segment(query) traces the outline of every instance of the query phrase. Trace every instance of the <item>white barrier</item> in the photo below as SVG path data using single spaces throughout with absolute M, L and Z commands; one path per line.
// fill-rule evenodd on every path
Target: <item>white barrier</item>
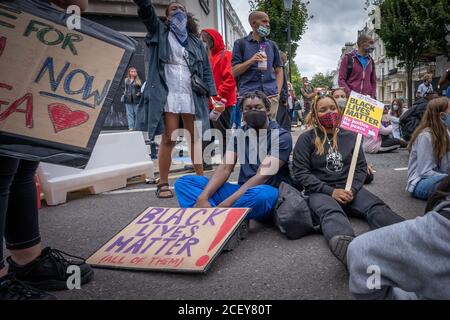
M 101 134 L 98 139 L 86 168 L 84 170 L 50 164 L 42 163 L 38 170 L 38 175 L 45 198 L 48 205 L 53 206 L 66 202 L 68 192 L 80 190 L 89 188 L 90 194 L 97 194 L 127 187 L 127 179 L 138 176 L 145 176 L 145 178 L 154 178 L 154 167 L 147 150 L 144 138 L 142 132 L 122 132 L 120 133 Z

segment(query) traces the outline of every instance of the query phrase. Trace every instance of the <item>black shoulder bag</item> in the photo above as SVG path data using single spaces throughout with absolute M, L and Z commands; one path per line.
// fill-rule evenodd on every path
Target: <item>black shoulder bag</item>
M 191 73 L 191 83 L 192 89 L 197 95 L 206 97 L 210 94 L 208 88 L 202 79 L 196 74 L 194 72 L 187 58 L 187 51 L 184 52 L 183 56 Z

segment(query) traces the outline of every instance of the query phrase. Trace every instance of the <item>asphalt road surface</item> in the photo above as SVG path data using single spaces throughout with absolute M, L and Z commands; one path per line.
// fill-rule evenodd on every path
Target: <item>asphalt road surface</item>
M 94 281 L 79 290 L 56 293 L 59 299 L 192 299 L 196 300 L 217 299 L 233 300 L 260 299 L 352 299 L 348 289 L 348 275 L 345 269 L 330 252 L 326 242 L 321 235 L 314 235 L 295 241 L 289 241 L 274 228 L 251 222 L 249 236 L 234 251 L 220 255 L 208 273 L 204 275 L 194 275 L 163 273 L 119 271 L 96 269 Z M 154 186 L 142 184 L 133 186 L 114 194 L 92 196 L 88 195 L 72 195 L 68 203 L 57 207 L 44 207 L 41 211 L 41 228 L 44 245 L 48 245 L 86 258 L 110 239 L 146 208 L 152 206 L 177 207 L 177 200 L 160 200 L 155 197 Z M 412 219 L 422 214 L 426 203 L 412 199 L 405 191 L 407 172 L 403 169 L 407 166 L 408 156 L 407 151 L 403 150 L 391 154 L 368 156 L 368 160 L 375 165 L 376 173 L 375 181 L 367 188 L 386 202 L 395 211 L 407 219 Z M 356 233 L 360 234 L 368 231 L 368 223 L 352 219 Z

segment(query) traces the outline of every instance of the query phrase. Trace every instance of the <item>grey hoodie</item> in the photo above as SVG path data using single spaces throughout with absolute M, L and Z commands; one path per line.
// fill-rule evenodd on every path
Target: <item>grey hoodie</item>
M 433 151 L 432 138 L 430 131 L 426 130 L 420 134 L 413 145 L 409 160 L 408 171 L 408 177 L 407 192 L 413 193 L 417 184 L 422 179 L 440 175 L 444 176 L 450 173 L 450 152 L 439 161 L 437 159 Z

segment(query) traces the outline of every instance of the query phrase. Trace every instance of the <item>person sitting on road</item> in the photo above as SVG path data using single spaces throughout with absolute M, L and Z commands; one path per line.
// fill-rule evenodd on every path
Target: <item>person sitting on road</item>
M 369 154 L 388 153 L 396 150 L 400 148 L 404 143 L 397 139 L 392 138 L 393 127 L 390 121 L 389 114 L 390 106 L 385 106 L 381 125 L 378 136 L 374 137 L 365 137 L 363 145 L 364 147 L 364 151 Z
M 429 196 L 435 191 L 438 185 L 443 179 L 447 177 L 450 171 L 450 134 L 449 130 L 450 120 L 450 101 L 446 96 L 430 101 L 421 123 L 414 133 L 409 146 L 410 152 L 407 191 L 411 193 L 414 198 L 424 200 L 428 200 Z
M 407 111 L 404 109 L 403 102 L 399 99 L 394 99 L 391 105 L 391 108 L 389 114 L 391 123 L 393 128 L 392 135 L 393 138 L 398 139 L 403 142 L 402 143 L 402 148 L 405 148 L 407 145 L 407 143 L 403 141 L 400 128 L 400 120 L 401 116 Z
M 450 298 L 450 179 L 446 178 L 436 194 L 430 198 L 427 206 L 429 210 L 425 216 L 373 231 L 356 238 L 350 245 L 348 251 L 348 262 L 350 278 L 350 290 L 355 298 L 367 300 L 382 299 L 440 299 L 445 300 Z M 374 265 L 379 271 L 380 280 L 377 288 L 368 287 L 368 270 Z
M 400 222 L 404 219 L 392 211 L 382 200 L 363 188 L 367 173 L 367 165 L 363 150 L 360 150 L 355 172 L 354 181 L 350 191 L 344 189 L 348 178 L 356 140 L 356 134 L 339 128 L 341 113 L 335 99 L 330 95 L 317 96 L 313 105 L 309 125 L 313 128 L 300 136 L 294 149 L 293 176 L 295 183 L 304 187 L 306 193 L 309 197 L 309 203 L 314 222 L 320 224 L 321 230 L 330 247 L 332 253 L 346 266 L 347 245 L 354 239 L 355 234 L 347 215 L 367 220 L 371 228 L 375 229 Z
M 271 103 L 263 92 L 257 91 L 243 95 L 241 106 L 246 124 L 242 130 L 237 130 L 228 144 L 225 161 L 215 172 L 210 181 L 206 177 L 194 176 L 185 176 L 175 182 L 175 191 L 180 207 L 185 208 L 208 208 L 212 207 L 231 208 L 252 208 L 247 220 L 253 219 L 266 221 L 270 217 L 278 198 L 278 188 L 282 181 L 290 184 L 290 176 L 288 164 L 292 148 L 292 138 L 290 133 L 280 127 L 276 121 L 271 121 L 269 117 Z M 239 156 L 241 166 L 238 184 L 227 183 L 235 168 Z

